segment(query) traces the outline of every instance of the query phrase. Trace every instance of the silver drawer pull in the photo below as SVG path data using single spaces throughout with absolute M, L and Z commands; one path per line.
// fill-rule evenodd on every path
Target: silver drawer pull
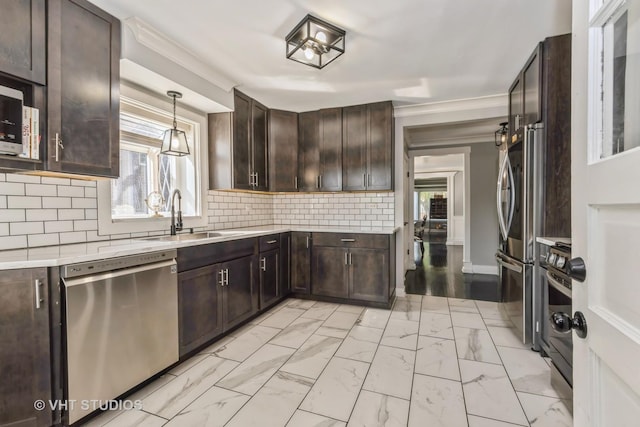
M 39 279 L 36 279 L 34 283 L 35 287 L 35 289 L 36 309 L 40 309 L 41 307 L 41 303 L 45 301 L 40 297 L 40 287 L 42 284 Z
M 264 257 L 260 259 L 260 267 L 262 271 L 266 271 L 266 258 Z
M 342 237 L 341 242 L 355 242 L 355 239 L 351 238 L 343 238 Z
M 277 240 L 272 240 L 265 242 L 268 244 L 272 244 L 277 243 Z
M 348 254 L 346 251 L 344 255 L 345 257 L 345 262 L 344 260 L 345 265 L 348 265 Z

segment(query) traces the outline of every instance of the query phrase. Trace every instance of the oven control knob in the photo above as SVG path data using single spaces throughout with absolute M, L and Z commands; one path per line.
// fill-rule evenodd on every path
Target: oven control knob
M 587 322 L 582 312 L 577 311 L 572 319 L 569 314 L 562 312 L 555 312 L 551 314 L 550 319 L 552 328 L 556 331 L 562 333 L 569 333 L 573 328 L 576 332 L 576 335 L 580 338 L 585 338 L 587 335 Z
M 555 265 L 556 259 L 557 259 L 557 255 L 554 253 L 549 254 L 549 255 L 547 260 L 550 265 Z
M 555 264 L 557 268 L 561 269 L 565 266 L 566 260 L 566 258 L 561 256 L 560 255 L 557 259 L 556 264 Z

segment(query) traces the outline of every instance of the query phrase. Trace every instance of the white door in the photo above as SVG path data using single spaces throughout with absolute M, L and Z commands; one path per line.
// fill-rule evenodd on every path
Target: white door
M 586 339 L 580 339 L 574 331 L 574 338 L 574 427 L 640 426 L 640 147 L 640 19 L 640 0 L 591 0 L 573 2 L 572 87 L 572 256 L 584 258 L 587 274 L 584 283 L 573 281 L 573 310 L 583 312 L 588 326 Z

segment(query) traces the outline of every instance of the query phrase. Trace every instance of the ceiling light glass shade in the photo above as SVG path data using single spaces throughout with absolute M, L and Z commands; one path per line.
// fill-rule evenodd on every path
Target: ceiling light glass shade
M 173 128 L 166 130 L 163 136 L 161 150 L 161 154 L 176 156 L 182 156 L 189 155 L 190 153 L 185 132 L 177 129 L 176 112 L 176 99 L 182 97 L 182 93 L 175 91 L 168 91 L 167 95 L 173 98 Z
M 345 31 L 336 26 L 311 15 L 307 15 L 286 37 L 287 52 L 286 53 L 287 58 L 316 68 L 320 69 L 327 65 L 345 52 Z

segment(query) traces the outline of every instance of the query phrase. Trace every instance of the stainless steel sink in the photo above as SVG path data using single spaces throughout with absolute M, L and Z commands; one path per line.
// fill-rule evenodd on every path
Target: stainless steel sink
M 221 237 L 223 234 L 216 232 L 199 232 L 197 233 L 190 233 L 173 235 L 159 236 L 146 238 L 142 240 L 165 241 L 186 241 L 204 239 L 217 237 Z

